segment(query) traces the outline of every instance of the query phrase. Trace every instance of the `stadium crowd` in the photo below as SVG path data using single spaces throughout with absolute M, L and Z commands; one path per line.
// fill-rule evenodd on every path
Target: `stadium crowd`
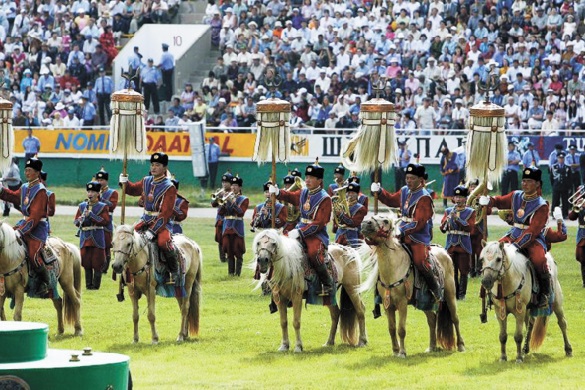
M 117 54 L 121 37 L 125 34 L 132 34 L 145 23 L 169 23 L 178 9 L 178 0 L 98 0 L 52 0 L 33 2 L 26 1 L 2 0 L 0 7 L 0 77 L 4 97 L 13 103 L 13 125 L 22 127 L 75 128 L 109 123 L 107 116 L 109 96 L 117 88 L 108 75 L 112 61 Z
M 255 103 L 262 99 L 278 96 L 293 103 L 293 125 L 301 126 L 345 128 L 355 126 L 360 104 L 375 95 L 374 87 L 383 86 L 380 96 L 394 102 L 398 109 L 397 128 L 407 135 L 416 129 L 463 129 L 469 107 L 485 98 L 479 86 L 492 73 L 498 75 L 500 83 L 491 100 L 505 108 L 508 128 L 515 135 L 540 133 L 544 135 L 567 133 L 584 125 L 584 107 L 585 1 L 504 0 L 500 1 L 409 0 L 381 1 L 304 0 L 282 1 L 225 0 L 219 4 L 209 0 L 205 19 L 212 29 L 212 41 L 223 53 L 196 92 L 188 83 L 178 102 L 186 111 L 186 118 L 197 120 L 205 118 L 210 126 L 248 126 L 255 121 Z M 283 82 L 279 88 L 265 88 L 264 69 L 269 65 L 275 67 Z

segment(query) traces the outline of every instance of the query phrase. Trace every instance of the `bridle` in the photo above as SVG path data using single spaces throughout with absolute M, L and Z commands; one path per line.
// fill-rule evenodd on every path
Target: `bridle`
M 124 255 L 123 267 L 128 269 L 128 263 L 131 258 L 136 258 L 147 246 L 147 242 L 145 238 L 141 235 L 143 245 L 142 245 L 137 248 L 135 246 L 135 242 L 133 233 L 127 232 L 123 232 L 118 234 L 123 234 L 130 235 L 132 239 L 131 238 L 131 243 L 129 251 L 127 252 L 119 249 L 115 250 L 112 248 L 111 252 L 115 254 L 118 253 Z M 130 272 L 135 276 L 140 274 L 144 272 L 150 265 L 150 258 L 143 267 L 139 270 L 135 272 Z
M 496 280 L 500 282 L 501 282 L 505 274 L 507 273 L 511 266 L 511 260 L 510 262 L 508 258 L 507 264 L 508 262 L 508 266 L 507 269 L 504 265 L 504 260 L 507 259 L 505 252 L 505 251 L 502 250 L 502 258 L 501 265 L 498 269 L 490 265 L 495 261 L 491 261 L 487 266 L 481 268 L 480 273 L 483 274 L 484 270 L 491 270 L 497 273 L 497 277 Z

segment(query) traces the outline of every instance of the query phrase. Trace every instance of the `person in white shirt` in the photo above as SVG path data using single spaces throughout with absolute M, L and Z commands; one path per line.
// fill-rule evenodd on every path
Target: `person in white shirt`
M 520 115 L 520 110 L 519 106 L 515 104 L 514 99 L 515 98 L 511 96 L 509 97 L 508 98 L 508 102 L 504 107 L 505 116 L 507 121 L 508 125 L 512 125 L 514 118 Z
M 69 108 L 67 116 L 63 119 L 63 125 L 65 128 L 72 129 L 79 129 L 81 125 L 81 123 L 79 119 L 75 116 L 75 111 L 73 108 Z
M 349 114 L 350 107 L 345 100 L 345 99 L 344 95 L 339 95 L 337 99 L 337 101 L 333 106 L 331 110 L 331 112 L 335 113 L 337 118 L 340 118 Z
M 455 107 L 452 111 L 453 129 L 461 129 L 461 130 L 465 129 L 465 122 L 469 116 L 469 112 L 467 108 L 463 106 L 463 102 L 461 98 L 455 99 Z
M 423 105 L 418 107 L 415 113 L 414 118 L 416 122 L 421 135 L 429 135 L 431 134 L 430 130 L 436 128 L 436 123 L 439 119 L 438 115 L 430 104 L 431 99 L 426 96 L 423 100 Z
M 320 77 L 315 80 L 314 84 L 314 88 L 318 86 L 320 87 L 322 91 L 328 91 L 330 86 L 331 80 L 326 74 L 326 70 L 322 69 L 320 72 L 319 76 Z
M 554 136 L 558 135 L 558 131 L 560 126 L 558 120 L 553 117 L 553 112 L 549 110 L 549 111 L 546 112 L 546 118 L 542 123 L 542 125 L 540 135 L 543 136 Z

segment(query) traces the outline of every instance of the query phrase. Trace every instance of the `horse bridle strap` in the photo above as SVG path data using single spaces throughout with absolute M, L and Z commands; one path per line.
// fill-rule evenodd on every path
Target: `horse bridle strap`
M 507 300 L 511 298 L 516 296 L 522 289 L 525 283 L 525 274 L 522 274 L 522 278 L 519 285 L 516 290 L 509 294 L 504 297 L 502 297 L 496 296 L 495 298 L 499 300 Z
M 396 287 L 400 285 L 405 282 L 408 278 L 412 269 L 412 266 L 410 266 L 407 271 L 406 275 L 401 279 L 389 285 L 387 285 L 378 278 L 378 284 L 379 282 L 381 286 L 388 290 Z
M 143 273 L 150 267 L 150 261 L 148 261 L 142 268 L 135 272 L 131 272 L 132 275 L 135 276 L 141 275 Z
M 21 263 L 14 269 L 8 272 L 1 275 L 3 277 L 7 277 L 12 275 L 20 271 L 26 263 L 26 256 Z

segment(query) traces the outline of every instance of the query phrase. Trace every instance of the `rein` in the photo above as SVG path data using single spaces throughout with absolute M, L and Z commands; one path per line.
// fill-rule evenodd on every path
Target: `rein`
M 123 234 L 131 235 L 132 239 L 130 248 L 129 252 L 125 252 L 121 250 L 111 250 L 111 252 L 116 253 L 120 253 L 125 256 L 124 263 L 125 268 L 129 269 L 128 264 L 129 260 L 132 258 L 136 259 L 139 254 L 147 247 L 147 244 L 144 245 L 135 250 L 135 241 L 133 237 L 133 233 L 125 233 Z M 134 277 L 143 273 L 148 269 L 151 264 L 149 258 L 143 267 L 138 270 L 134 272 L 130 271 L 130 272 Z
M 498 269 L 496 269 L 490 266 L 483 267 L 480 272 L 483 273 L 484 270 L 488 269 L 498 273 L 496 279 L 498 283 L 497 294 L 494 296 L 490 289 L 489 295 L 500 302 L 499 318 L 503 321 L 506 317 L 506 307 L 505 302 L 510 299 L 515 298 L 516 303 L 515 308 L 516 312 L 520 314 L 524 311 L 523 306 L 520 300 L 521 291 L 526 283 L 526 276 L 525 272 L 521 272 L 522 277 L 516 289 L 515 289 L 510 293 L 504 296 L 503 289 L 503 281 L 505 274 L 509 271 L 512 266 L 512 261 L 509 261 L 509 264 L 507 268 L 503 266 Z
M 23 260 L 17 267 L 10 271 L 6 273 L 0 275 L 2 277 L 7 277 L 12 275 L 18 272 L 23 268 L 26 263 L 26 256 Z

